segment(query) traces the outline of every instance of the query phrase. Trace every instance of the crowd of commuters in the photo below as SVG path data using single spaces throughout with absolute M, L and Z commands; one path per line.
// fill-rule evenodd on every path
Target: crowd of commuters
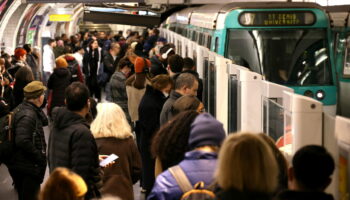
M 122 31 L 115 35 L 103 32 L 81 33 L 69 37 L 65 34 L 54 39 L 49 39 L 43 50 L 43 56 L 27 44 L 16 49 L 13 56 L 3 53 L 0 59 L 1 84 L 0 97 L 1 117 L 8 116 L 10 111 L 14 112 L 13 130 L 15 139 L 13 153 L 10 159 L 5 162 L 12 178 L 20 200 L 47 200 L 112 199 L 117 197 L 127 200 L 134 199 L 133 185 L 138 181 L 147 200 L 174 200 L 205 193 L 209 199 L 265 200 L 274 199 L 281 200 L 308 199 L 333 200 L 332 196 L 324 192 L 330 182 L 335 166 L 333 158 L 323 147 L 313 145 L 302 148 L 294 155 L 291 168 L 271 138 L 264 134 L 240 133 L 226 134 L 222 123 L 206 112 L 202 101 L 203 83 L 196 71 L 195 62 L 190 58 L 184 58 L 176 54 L 176 46 L 160 36 L 158 29 L 153 29 L 140 35 L 136 32 L 131 32 L 124 39 Z M 101 166 L 100 162 L 112 154 L 116 155 L 117 160 Z M 40 190 L 47 164 L 51 174 Z M 43 127 L 49 125 L 50 135 L 46 145 Z

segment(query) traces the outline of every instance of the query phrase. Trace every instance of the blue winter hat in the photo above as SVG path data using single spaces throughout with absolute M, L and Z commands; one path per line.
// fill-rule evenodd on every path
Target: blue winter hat
M 167 39 L 163 37 L 159 37 L 157 40 L 157 42 L 162 42 L 167 43 Z
M 191 130 L 189 138 L 189 145 L 190 149 L 193 149 L 198 147 L 207 145 L 216 146 L 221 146 L 221 144 L 225 138 L 226 136 L 225 132 L 223 128 L 223 124 L 207 113 L 204 113 L 197 116 L 194 121 L 191 125 Z

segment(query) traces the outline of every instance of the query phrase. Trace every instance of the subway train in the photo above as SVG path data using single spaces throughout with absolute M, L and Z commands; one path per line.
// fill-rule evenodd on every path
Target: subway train
M 295 93 L 311 97 L 323 103 L 325 112 L 335 115 L 338 107 L 338 114 L 340 108 L 345 110 L 350 107 L 349 101 L 343 100 L 350 96 L 346 94 L 339 95 L 339 83 L 344 83 L 342 88 L 350 86 L 349 82 L 342 79 L 343 66 L 336 65 L 336 61 L 344 55 L 334 53 L 334 33 L 330 25 L 330 20 L 325 9 L 317 4 L 309 3 L 278 3 L 274 2 L 256 3 L 234 3 L 186 8 L 169 16 L 161 25 L 162 34 L 177 46 L 177 53 L 194 58 L 197 62 L 197 67 L 200 74 L 204 79 L 206 88 L 204 96 L 207 110 L 215 116 L 217 109 L 217 103 L 220 99 L 220 95 L 215 99 L 221 81 L 219 73 L 211 56 L 223 56 L 229 62 L 245 67 L 251 71 L 261 74 L 263 79 L 278 84 L 287 86 L 293 89 Z
M 161 34 L 176 46 L 176 52 L 184 57 L 192 57 L 196 62 L 197 69 L 204 83 L 204 102 L 206 110 L 222 122 L 228 133 L 236 131 L 264 132 L 276 140 L 276 144 L 287 156 L 292 154 L 301 147 L 308 144 L 316 144 L 325 146 L 336 159 L 342 159 L 339 163 L 339 171 L 328 190 L 335 195 L 335 199 L 347 199 L 350 189 L 345 180 L 350 180 L 350 139 L 349 135 L 350 127 L 350 119 L 341 116 L 350 117 L 350 97 L 349 93 L 350 85 L 350 36 L 349 9 L 341 26 L 335 26 L 331 15 L 325 8 L 313 3 L 276 3 L 255 3 L 233 3 L 217 5 L 208 5 L 186 8 L 170 15 L 160 26 Z M 343 190 L 339 191 L 340 186 Z

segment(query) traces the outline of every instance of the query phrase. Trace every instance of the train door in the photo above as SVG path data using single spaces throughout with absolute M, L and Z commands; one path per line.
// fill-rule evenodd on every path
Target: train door
M 226 73 L 228 77 L 228 93 L 227 112 L 228 118 L 227 127 L 228 133 L 236 132 L 239 131 L 238 127 L 239 115 L 238 104 L 239 100 L 238 93 L 238 77 L 237 75 L 238 69 L 243 70 L 248 70 L 247 68 L 234 64 L 228 63 L 227 65 L 227 69 Z
M 196 67 L 198 62 L 197 60 L 197 56 L 198 58 L 197 53 L 197 48 L 198 44 L 195 42 L 190 42 L 192 43 L 191 48 L 191 52 L 192 58 L 195 64 Z
M 191 57 L 192 59 L 192 56 L 190 56 L 190 52 L 189 54 L 191 47 L 191 41 L 189 39 L 185 38 L 184 39 L 184 49 L 185 47 L 184 52 L 184 57 Z
M 339 40 L 341 43 L 341 41 L 345 41 L 344 49 L 344 53 L 342 56 L 344 59 L 342 64 L 341 69 L 338 69 L 339 85 L 339 108 L 341 116 L 350 117 L 350 97 L 349 93 L 350 89 L 350 31 L 349 29 L 346 36 L 346 40 Z
M 226 132 L 228 132 L 228 111 L 227 113 L 228 107 L 228 84 L 227 65 L 231 63 L 232 63 L 232 61 L 223 57 L 223 56 L 217 54 L 213 52 L 209 52 L 210 56 L 208 57 L 214 57 L 215 67 L 216 68 L 211 69 L 211 74 L 212 76 L 211 81 L 215 83 L 214 84 L 212 92 L 215 96 L 215 105 L 214 103 L 215 108 L 216 118 L 224 124 L 224 129 L 225 127 Z
M 201 47 L 202 51 L 208 53 L 207 55 L 202 58 L 204 58 L 203 67 L 203 87 L 204 93 L 203 97 L 204 104 L 206 111 L 214 116 L 216 116 L 216 97 L 217 99 L 216 92 L 216 73 L 215 58 L 214 54 L 210 53 L 209 54 L 207 49 L 203 47 Z
M 185 37 L 181 37 L 181 54 L 180 54 L 183 58 L 187 57 L 186 52 L 186 38 Z
M 182 35 L 178 34 L 176 34 L 176 51 L 178 55 L 182 55 Z

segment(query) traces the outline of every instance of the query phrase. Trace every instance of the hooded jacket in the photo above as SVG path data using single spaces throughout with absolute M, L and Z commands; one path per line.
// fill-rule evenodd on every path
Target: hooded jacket
M 48 110 L 49 115 L 51 115 L 51 111 L 54 107 L 59 106 L 64 106 L 65 93 L 65 89 L 71 84 L 71 74 L 67 68 L 55 68 L 53 73 L 49 78 L 47 86 L 48 86 L 48 89 L 53 90 L 51 91 L 49 99 L 50 99 L 49 103 Z
M 186 153 L 185 158 L 179 165 L 185 173 L 191 184 L 194 185 L 202 180 L 205 184 L 206 188 L 213 183 L 213 179 L 214 171 L 216 167 L 217 158 L 217 154 L 212 152 L 207 152 L 195 150 Z M 147 199 L 150 200 L 176 200 L 180 199 L 183 193 L 175 179 L 169 171 L 168 169 L 157 177 L 157 178 L 151 193 Z
M 72 170 L 81 176 L 87 184 L 88 188 L 87 199 L 99 195 L 94 193 L 98 192 L 97 188 L 97 184 L 100 180 L 99 171 L 99 163 L 97 147 L 96 143 L 87 123 L 84 118 L 64 107 L 56 107 L 52 112 L 53 126 L 49 140 L 48 156 L 50 173 L 57 167 L 65 167 Z

